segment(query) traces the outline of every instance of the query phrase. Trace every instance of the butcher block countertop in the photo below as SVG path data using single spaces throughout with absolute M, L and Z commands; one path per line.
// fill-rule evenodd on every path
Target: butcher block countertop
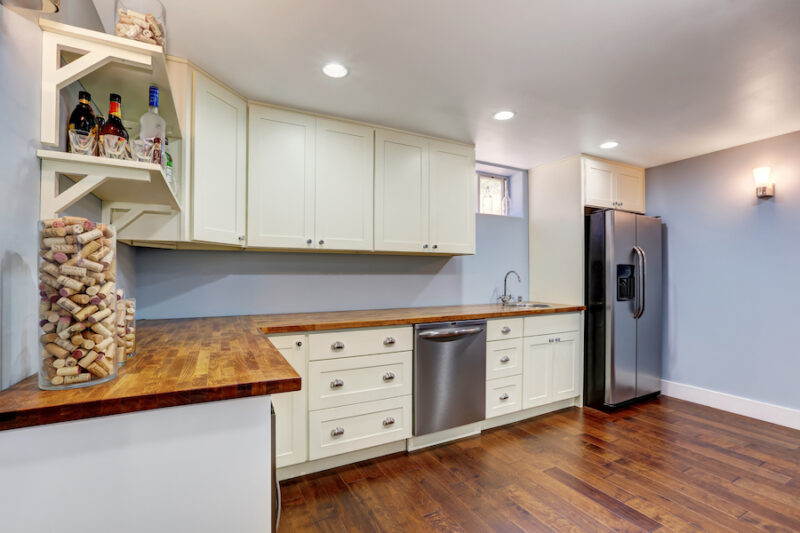
M 506 307 L 499 304 L 446 306 L 331 312 L 258 315 L 253 318 L 264 333 L 272 334 L 281 333 L 402 325 L 432 322 L 444 322 L 488 318 L 523 316 L 582 311 L 586 308 L 582 306 L 551 304 L 549 308 L 533 309 Z
M 0 431 L 4 430 L 167 407 L 301 390 L 301 378 L 263 334 L 413 324 L 417 323 L 534 315 L 582 311 L 585 307 L 556 305 L 543 309 L 517 309 L 493 305 L 471 305 L 334 312 L 160 320 L 140 320 L 137 324 L 137 354 L 121 367 L 117 378 L 109 382 L 89 387 L 62 391 L 42 391 L 38 389 L 38 378 L 35 374 L 0 393 Z

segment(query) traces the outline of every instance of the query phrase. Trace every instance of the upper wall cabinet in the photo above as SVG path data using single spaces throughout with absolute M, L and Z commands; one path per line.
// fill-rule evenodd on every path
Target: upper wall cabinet
M 430 146 L 430 238 L 432 251 L 436 253 L 475 254 L 475 232 L 477 193 L 475 178 L 475 165 L 474 148 L 451 143 L 431 141 Z
M 426 250 L 425 245 L 429 243 L 429 140 L 421 137 L 388 130 L 377 130 L 375 142 L 375 249 L 379 251 L 406 252 L 422 252 Z
M 456 254 L 474 254 L 475 240 L 475 165 L 473 149 L 464 145 L 434 141 L 423 137 L 379 129 L 376 133 L 375 166 L 375 247 L 377 251 Z
M 252 105 L 249 114 L 248 223 L 247 246 L 274 248 L 314 248 L 314 197 L 315 135 L 316 119 L 312 116 L 261 106 Z
M 242 246 L 245 242 L 246 215 L 247 114 L 247 104 L 242 98 L 199 72 L 193 72 L 193 118 L 194 130 L 192 134 L 193 146 L 192 215 L 192 240 Z
M 617 209 L 640 213 L 645 213 L 645 176 L 644 169 L 618 163 L 583 156 L 584 198 L 584 206 Z
M 319 118 L 316 127 L 315 217 L 315 236 L 317 246 L 322 249 L 368 251 L 373 249 L 373 175 L 374 129 L 366 126 Z

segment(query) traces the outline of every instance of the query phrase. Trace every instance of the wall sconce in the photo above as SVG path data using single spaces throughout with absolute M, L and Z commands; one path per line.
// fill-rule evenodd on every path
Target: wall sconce
M 753 169 L 753 173 L 756 187 L 756 194 L 759 199 L 770 198 L 774 196 L 774 181 L 770 178 L 771 171 L 771 167 L 760 167 Z

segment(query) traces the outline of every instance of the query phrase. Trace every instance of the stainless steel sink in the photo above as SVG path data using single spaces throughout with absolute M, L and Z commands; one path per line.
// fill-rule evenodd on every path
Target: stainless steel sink
M 543 309 L 553 307 L 549 304 L 538 303 L 532 302 L 509 302 L 508 304 L 504 304 L 508 307 L 513 307 L 531 309 Z

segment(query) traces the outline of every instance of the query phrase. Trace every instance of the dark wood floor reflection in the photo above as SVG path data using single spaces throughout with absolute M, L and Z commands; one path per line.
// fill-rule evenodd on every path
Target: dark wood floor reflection
M 800 432 L 678 400 L 662 397 L 609 415 L 596 410 L 574 408 L 485 432 L 479 436 L 414 453 L 388 456 L 281 483 L 283 511 L 280 532 L 465 531 L 470 532 L 589 531 L 800 531 Z

